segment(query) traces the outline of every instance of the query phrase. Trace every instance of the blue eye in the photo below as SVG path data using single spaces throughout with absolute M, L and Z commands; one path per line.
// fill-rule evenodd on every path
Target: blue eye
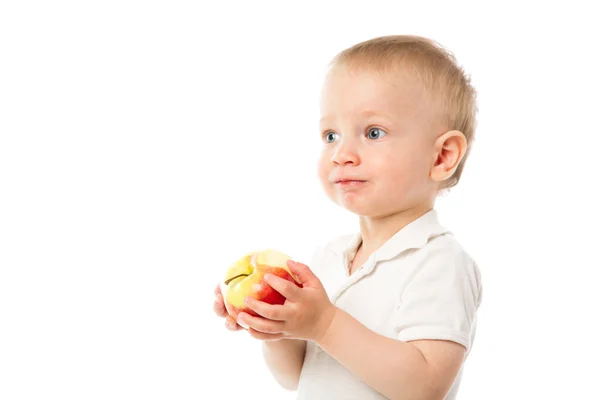
M 368 137 L 371 139 L 377 139 L 383 136 L 387 135 L 387 133 L 381 129 L 379 128 L 370 128 L 368 132 Z
M 333 136 L 338 134 L 332 131 L 329 131 L 324 134 L 324 138 L 327 143 L 331 143 L 336 138 Z

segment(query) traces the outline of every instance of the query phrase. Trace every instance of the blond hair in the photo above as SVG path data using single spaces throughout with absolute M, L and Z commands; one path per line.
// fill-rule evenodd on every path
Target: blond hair
M 394 70 L 398 68 L 416 75 L 421 81 L 434 103 L 435 109 L 440 118 L 441 122 L 446 130 L 457 130 L 463 133 L 467 142 L 467 148 L 463 158 L 452 176 L 442 184 L 441 189 L 448 189 L 456 185 L 460 179 L 474 139 L 476 125 L 477 103 L 476 99 L 477 95 L 469 77 L 458 64 L 453 54 L 434 41 L 424 37 L 412 35 L 391 35 L 378 37 L 358 43 L 342 51 L 333 58 L 330 65 L 335 66 L 340 65 L 372 68 L 379 71 L 385 71 Z

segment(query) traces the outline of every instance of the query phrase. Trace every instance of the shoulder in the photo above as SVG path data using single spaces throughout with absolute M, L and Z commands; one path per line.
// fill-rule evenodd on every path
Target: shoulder
M 418 267 L 415 269 L 412 281 L 421 281 L 425 280 L 429 282 L 433 285 L 438 284 L 442 286 L 447 285 L 452 285 L 457 288 L 462 286 L 465 289 L 469 289 L 477 299 L 482 289 L 482 280 L 480 268 L 476 261 L 462 244 L 451 234 L 444 234 L 433 238 L 429 241 L 420 249 L 416 253 Z
M 457 267 L 474 272 L 479 269 L 477 263 L 465 247 L 457 240 L 453 234 L 449 233 L 443 235 L 437 236 L 428 241 L 421 249 L 421 254 L 426 264 L 436 265 L 440 264 L 447 265 L 454 265 Z

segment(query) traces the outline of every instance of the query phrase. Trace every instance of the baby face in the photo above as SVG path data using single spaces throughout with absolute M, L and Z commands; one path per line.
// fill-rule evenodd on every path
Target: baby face
M 328 75 L 322 89 L 320 131 L 323 146 L 318 168 L 319 179 L 328 197 L 341 206 L 360 216 L 379 217 L 417 206 L 430 199 L 436 191 L 436 183 L 430 179 L 430 172 L 436 157 L 433 145 L 439 132 L 432 110 L 428 105 L 426 93 L 418 81 L 403 73 L 383 74 L 367 69 L 350 69 L 344 66 L 335 66 Z

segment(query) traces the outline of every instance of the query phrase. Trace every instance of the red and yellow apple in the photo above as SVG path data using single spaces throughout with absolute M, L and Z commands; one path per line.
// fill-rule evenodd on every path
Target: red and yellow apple
M 300 281 L 292 274 L 287 265 L 288 255 L 273 249 L 266 249 L 248 253 L 231 264 L 227 269 L 224 280 L 221 284 L 221 290 L 227 312 L 236 321 L 239 313 L 244 312 L 254 316 L 259 316 L 245 304 L 244 299 L 248 296 L 270 304 L 284 304 L 286 298 L 264 281 L 264 276 L 268 273 L 275 275 L 294 283 L 302 288 Z

